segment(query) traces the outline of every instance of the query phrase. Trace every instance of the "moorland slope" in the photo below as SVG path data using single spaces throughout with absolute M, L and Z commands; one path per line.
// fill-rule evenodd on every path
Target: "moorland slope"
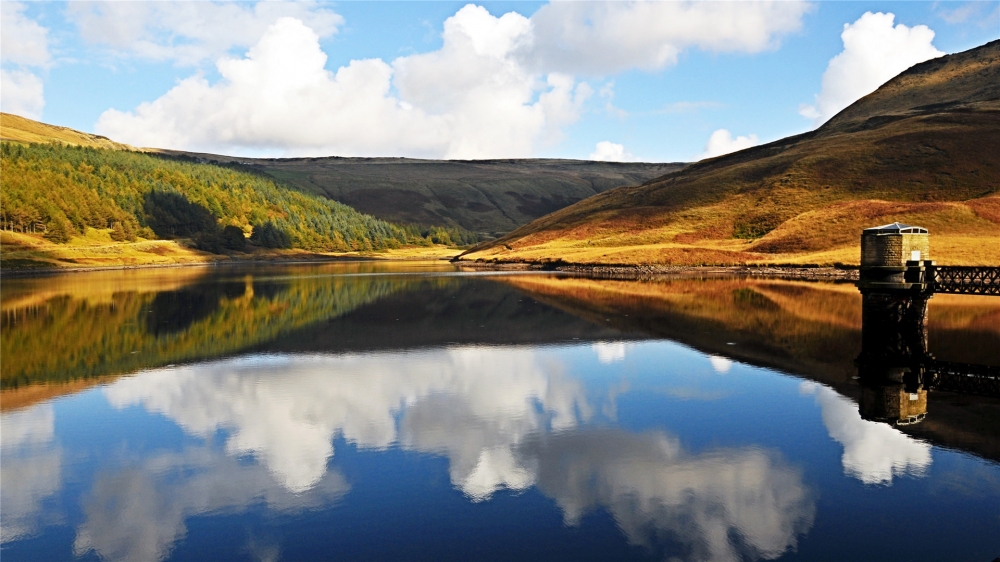
M 817 130 L 694 164 L 641 185 L 610 190 L 543 217 L 499 239 L 479 245 L 462 256 L 466 260 L 614 264 L 648 264 L 859 263 L 858 239 L 862 228 L 895 221 L 918 224 L 930 228 L 933 259 L 950 264 L 1000 263 L 1000 108 L 1000 40 L 976 48 L 916 65 L 841 112 Z
M 13 141 L 23 143 L 55 143 L 75 146 L 116 150 L 138 150 L 129 145 L 115 142 L 105 137 L 86 133 L 65 127 L 55 126 L 7 113 L 0 113 L 0 141 Z
M 345 158 L 341 157 L 254 159 L 175 151 L 162 151 L 169 154 L 190 156 L 204 162 L 238 163 L 268 174 L 280 181 L 306 192 L 324 196 L 385 220 L 408 224 L 457 226 L 487 238 L 499 236 L 542 216 L 612 188 L 638 184 L 682 168 L 684 163 L 629 163 L 554 159 L 520 159 L 464 161 L 399 158 Z

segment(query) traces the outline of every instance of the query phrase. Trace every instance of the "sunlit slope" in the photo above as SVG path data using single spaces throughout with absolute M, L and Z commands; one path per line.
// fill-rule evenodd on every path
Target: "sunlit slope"
M 413 244 L 429 245 L 435 241 L 415 227 L 387 223 L 329 199 L 295 190 L 265 175 L 239 168 L 200 163 L 144 153 L 47 143 L 24 144 L 6 141 L 0 143 L 0 163 L 3 173 L 0 195 L 0 221 L 3 268 L 51 267 L 66 264 L 89 265 L 141 265 L 165 260 L 169 263 L 206 260 L 206 254 L 246 255 L 297 250 L 316 252 L 377 251 Z M 454 231 L 447 241 L 460 241 L 463 233 Z
M 464 255 L 466 259 L 626 264 L 641 263 L 703 264 L 766 263 L 859 263 L 858 241 L 862 228 L 894 221 L 919 224 L 931 229 L 931 257 L 948 264 L 1000 263 L 1000 109 L 1000 40 L 981 47 L 914 66 L 850 107 L 816 131 L 695 164 L 642 185 L 611 190 L 551 214 Z
M 7 113 L 0 113 L 0 140 L 13 141 L 27 143 L 60 143 L 77 146 L 118 150 L 138 150 L 130 145 L 115 142 L 103 136 L 89 134 L 65 127 L 51 125 L 39 122 L 16 115 Z

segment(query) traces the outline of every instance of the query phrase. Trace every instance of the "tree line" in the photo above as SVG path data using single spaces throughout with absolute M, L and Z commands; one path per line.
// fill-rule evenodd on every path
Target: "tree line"
M 51 144 L 25 144 L 0 142 L 2 185 L 0 192 L 0 229 L 38 234 L 60 244 L 90 228 L 109 229 L 114 240 L 191 238 L 199 249 L 217 253 L 244 249 L 247 243 L 266 248 L 300 248 L 313 251 L 379 250 L 403 245 L 436 243 L 466 245 L 478 242 L 476 235 L 459 227 L 400 225 L 384 221 L 332 200 L 294 190 L 266 176 L 212 164 L 195 163 L 161 155 Z

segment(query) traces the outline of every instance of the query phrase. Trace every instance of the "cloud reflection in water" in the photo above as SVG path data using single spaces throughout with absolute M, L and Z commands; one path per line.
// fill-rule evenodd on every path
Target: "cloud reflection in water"
M 34 535 L 40 527 L 38 516 L 43 513 L 42 502 L 56 494 L 62 486 L 63 451 L 54 442 L 55 415 L 51 404 L 43 404 L 32 408 L 0 415 L 0 458 L 0 483 L 0 544 Z
M 831 438 L 842 444 L 844 448 L 842 459 L 845 474 L 858 479 L 867 484 L 891 484 L 894 477 L 906 475 L 923 476 L 932 462 L 930 445 L 906 435 L 888 424 L 865 420 L 860 415 L 857 404 L 828 387 L 804 381 L 799 388 L 803 394 L 814 394 L 816 401 L 821 407 L 823 421 Z
M 186 534 L 185 518 L 197 515 L 242 512 L 255 504 L 264 503 L 271 510 L 283 512 L 317 508 L 338 500 L 350 488 L 343 476 L 335 471 L 327 472 L 307 493 L 295 494 L 281 485 L 260 465 L 242 463 L 237 459 L 206 447 L 187 448 L 181 453 L 155 456 L 137 466 L 99 474 L 91 490 L 83 499 L 84 523 L 78 528 L 73 547 L 74 555 L 81 556 L 93 550 L 104 559 L 134 562 L 162 560 L 168 555 L 175 542 Z
M 154 482 L 136 471 L 102 476 L 85 507 L 89 519 L 78 531 L 77 552 L 94 549 L 110 559 L 161 559 L 183 531 L 183 516 L 243 506 L 256 498 L 302 498 L 323 487 L 322 497 L 332 501 L 349 488 L 342 478 L 326 471 L 336 435 L 364 448 L 384 448 L 397 443 L 404 449 L 440 454 L 448 458 L 451 481 L 473 501 L 485 501 L 499 489 L 521 490 L 534 486 L 557 503 L 567 524 L 576 525 L 589 511 L 608 510 L 631 543 L 654 548 L 665 540 L 680 544 L 692 560 L 738 560 L 746 558 L 775 558 L 791 547 L 812 524 L 815 504 L 799 473 L 774 454 L 754 448 L 723 449 L 695 455 L 685 452 L 677 439 L 661 431 L 636 433 L 587 425 L 594 413 L 581 382 L 565 374 L 563 364 L 531 348 L 455 348 L 421 352 L 328 356 L 259 356 L 144 372 L 106 388 L 109 402 L 119 408 L 137 404 L 167 416 L 193 435 L 208 437 L 223 429 L 229 434 L 224 448 L 233 457 L 252 454 L 261 465 L 240 464 L 222 454 L 196 462 L 197 477 Z M 134 512 L 121 519 L 143 528 L 116 527 L 108 497 L 133 488 Z M 160 465 L 182 466 L 193 461 L 178 458 L 157 460 Z M 260 478 L 265 467 L 284 495 Z

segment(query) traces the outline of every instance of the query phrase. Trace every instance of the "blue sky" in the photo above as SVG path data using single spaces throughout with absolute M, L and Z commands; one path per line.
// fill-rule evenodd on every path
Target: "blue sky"
M 254 156 L 332 155 L 449 158 L 554 157 L 657 161 L 688 161 L 807 131 L 907 67 L 932 57 L 968 49 L 1000 37 L 1000 2 L 785 2 L 554 2 L 366 2 L 310 3 L 110 2 L 1 2 L 2 110 L 140 145 Z

